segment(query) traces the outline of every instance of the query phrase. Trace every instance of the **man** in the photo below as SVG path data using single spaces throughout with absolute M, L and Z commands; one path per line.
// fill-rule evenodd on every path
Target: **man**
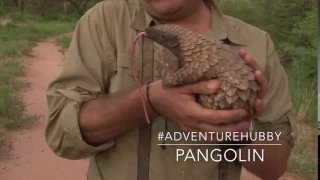
M 49 118 L 46 130 L 46 140 L 56 155 L 69 159 L 79 159 L 91 157 L 88 173 L 88 180 L 121 180 L 142 179 L 159 180 L 170 179 L 174 180 L 185 179 L 218 180 L 222 171 L 218 162 L 192 161 L 176 161 L 176 149 L 212 149 L 220 146 L 166 146 L 165 150 L 158 146 L 157 133 L 162 132 L 195 131 L 212 132 L 248 132 L 249 124 L 247 120 L 248 114 L 243 110 L 232 110 L 218 111 L 201 108 L 195 101 L 194 94 L 211 94 L 217 92 L 220 82 L 214 81 L 203 82 L 167 89 L 163 89 L 157 73 L 154 69 L 153 58 L 142 58 L 151 51 L 142 51 L 145 47 L 140 43 L 136 51 L 135 57 L 137 73 L 144 85 L 142 91 L 146 100 L 146 83 L 151 80 L 149 92 L 149 99 L 157 113 L 147 104 L 148 113 L 152 120 L 150 126 L 146 122 L 141 101 L 130 66 L 130 61 L 131 46 L 136 35 L 148 26 L 163 23 L 171 23 L 178 24 L 213 39 L 225 40 L 256 70 L 256 78 L 262 89 L 260 96 L 263 101 L 263 109 L 261 99 L 257 99 L 256 108 L 258 115 L 258 120 L 256 124 L 257 131 L 272 132 L 281 132 L 281 142 L 254 142 L 255 144 L 276 143 L 281 143 L 281 146 L 245 146 L 238 149 L 244 151 L 250 148 L 265 148 L 265 162 L 236 162 L 228 164 L 227 175 L 228 180 L 239 180 L 241 171 L 241 165 L 261 178 L 270 180 L 279 178 L 284 172 L 290 152 L 297 134 L 294 116 L 292 114 L 292 105 L 285 72 L 280 63 L 269 35 L 264 31 L 222 13 L 217 3 L 212 1 L 190 0 L 122 0 L 107 0 L 98 4 L 87 12 L 78 22 L 63 70 L 59 77 L 51 83 L 47 91 L 47 97 L 49 108 Z M 192 141 L 181 141 L 173 143 L 187 144 Z

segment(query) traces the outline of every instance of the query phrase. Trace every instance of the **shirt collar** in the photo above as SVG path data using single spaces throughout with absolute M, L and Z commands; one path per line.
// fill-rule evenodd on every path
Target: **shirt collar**
M 225 19 L 226 17 L 222 12 L 221 8 L 215 3 L 211 5 L 212 11 L 212 21 L 210 29 L 209 29 L 205 35 L 211 38 L 219 39 L 220 41 L 228 39 L 231 43 L 239 45 L 248 45 L 248 41 L 247 36 L 245 36 L 241 33 L 240 32 L 240 24 L 229 20 L 229 21 Z M 144 31 L 145 29 L 153 24 L 160 24 L 156 19 L 151 16 L 140 6 L 139 10 L 138 11 L 131 24 L 131 27 L 139 31 Z
M 235 22 L 237 21 L 228 20 L 226 15 L 224 15 L 220 7 L 216 5 L 210 7 L 212 7 L 212 20 L 210 29 L 207 31 L 206 35 L 209 37 L 214 37 L 215 39 L 224 40 L 228 39 L 231 43 L 238 45 L 248 45 L 248 40 L 246 34 L 242 33 L 241 33 L 240 29 L 241 27 L 241 23 Z
M 137 13 L 134 18 L 130 26 L 134 29 L 139 31 L 143 31 L 153 23 L 156 23 L 156 19 L 155 19 L 152 17 L 140 6 Z

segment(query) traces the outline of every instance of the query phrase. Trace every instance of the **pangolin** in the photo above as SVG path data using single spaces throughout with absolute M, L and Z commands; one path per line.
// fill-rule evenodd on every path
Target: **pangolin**
M 217 93 L 210 95 L 199 95 L 197 100 L 203 107 L 213 109 L 237 109 L 242 108 L 247 110 L 252 118 L 255 112 L 254 105 L 258 96 L 257 92 L 261 89 L 255 80 L 254 70 L 241 58 L 239 54 L 234 52 L 229 45 L 222 43 L 224 42 L 209 39 L 203 35 L 199 34 L 175 24 L 164 24 L 162 25 L 152 26 L 145 29 L 145 33 L 148 38 L 161 45 L 162 49 L 158 52 L 157 69 L 163 82 L 163 86 L 168 88 L 170 87 L 193 83 L 206 80 L 215 79 L 220 80 L 220 88 Z

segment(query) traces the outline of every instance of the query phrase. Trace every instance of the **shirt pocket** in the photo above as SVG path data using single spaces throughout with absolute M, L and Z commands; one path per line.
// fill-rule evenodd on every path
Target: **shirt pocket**
M 114 68 L 114 76 L 111 78 L 110 82 L 109 93 L 111 94 L 124 92 L 131 91 L 137 88 L 136 80 L 135 79 L 134 74 L 131 67 L 131 54 L 126 52 L 118 52 L 117 55 L 117 62 L 115 67 Z M 141 57 L 137 54 L 134 59 L 135 63 L 135 71 L 138 79 L 140 82 L 141 70 Z

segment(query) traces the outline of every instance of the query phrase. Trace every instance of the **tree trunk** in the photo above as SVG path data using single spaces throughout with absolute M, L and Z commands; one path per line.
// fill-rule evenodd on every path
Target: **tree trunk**
M 75 8 L 78 15 L 81 16 L 82 16 L 84 12 L 86 9 L 87 5 L 89 1 L 90 0 L 82 0 L 78 1 L 72 0 L 67 0 L 67 2 L 68 2 Z
M 64 7 L 64 13 L 67 13 L 68 9 L 68 7 L 69 3 L 67 2 L 65 2 L 63 3 Z
M 47 0 L 43 0 L 40 2 L 41 12 L 41 16 L 45 16 L 46 15 L 47 7 Z
M 24 13 L 24 0 L 18 0 L 18 7 L 20 11 L 20 12 Z

